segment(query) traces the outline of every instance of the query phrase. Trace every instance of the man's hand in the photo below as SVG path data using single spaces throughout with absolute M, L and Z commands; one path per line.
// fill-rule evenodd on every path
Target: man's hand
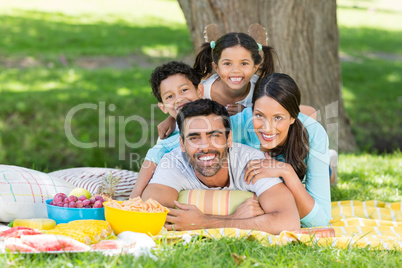
M 165 226 L 168 231 L 176 230 L 174 231 L 189 230 L 193 230 L 207 228 L 206 224 L 207 222 L 206 217 L 196 206 L 192 205 L 182 204 L 174 200 L 174 205 L 180 209 L 175 209 L 171 208 L 166 220 Z
M 231 216 L 234 218 L 250 218 L 262 215 L 265 213 L 262 209 L 258 201 L 251 197 L 238 206 L 235 211 Z

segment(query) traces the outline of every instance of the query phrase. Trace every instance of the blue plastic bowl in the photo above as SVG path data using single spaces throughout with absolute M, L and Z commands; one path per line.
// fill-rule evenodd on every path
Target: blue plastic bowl
M 104 207 L 100 208 L 69 208 L 61 207 L 50 205 L 50 202 L 54 199 L 50 199 L 46 201 L 48 217 L 51 219 L 55 220 L 56 224 L 65 223 L 76 220 L 86 220 L 90 219 L 97 220 L 105 220 L 105 216 Z

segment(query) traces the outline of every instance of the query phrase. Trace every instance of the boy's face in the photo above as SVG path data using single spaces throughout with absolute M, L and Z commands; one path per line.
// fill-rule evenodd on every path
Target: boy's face
M 176 118 L 179 111 L 184 105 L 188 103 L 196 100 L 202 98 L 203 94 L 203 85 L 199 84 L 197 88 L 191 82 L 185 75 L 179 74 L 174 75 L 170 76 L 161 82 L 160 87 L 160 92 L 162 100 L 162 103 L 158 103 L 159 108 L 165 113 L 169 113 L 172 117 Z

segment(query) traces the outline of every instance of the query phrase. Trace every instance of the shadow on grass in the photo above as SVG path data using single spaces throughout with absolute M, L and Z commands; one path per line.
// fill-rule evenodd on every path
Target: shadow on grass
M 117 20 L 110 23 L 99 21 L 83 24 L 82 18 L 70 17 L 63 14 L 32 11 L 26 12 L 20 11 L 18 16 L 0 16 L 2 37 L 0 40 L 0 54 L 11 56 L 25 55 L 36 56 L 53 57 L 63 53 L 68 57 L 72 57 L 80 55 L 126 55 L 135 52 L 140 52 L 144 48 L 150 48 L 164 46 L 169 47 L 174 50 L 172 53 L 176 53 L 179 55 L 185 55 L 192 52 L 192 47 L 188 30 L 185 25 L 161 26 L 141 26 L 131 25 L 127 22 L 121 20 Z
M 377 60 L 369 60 L 365 59 L 361 63 L 351 62 L 342 62 L 343 95 L 345 108 L 351 119 L 352 123 L 352 129 L 355 135 L 359 148 L 366 151 L 377 152 L 390 152 L 402 148 L 402 140 L 400 136 L 402 132 L 401 111 L 402 96 L 400 92 L 402 85 L 402 62 L 394 61 L 388 62 Z

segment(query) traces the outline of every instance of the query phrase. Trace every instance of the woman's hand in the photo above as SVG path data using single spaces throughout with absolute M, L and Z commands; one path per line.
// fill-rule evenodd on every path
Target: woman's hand
M 246 107 L 240 104 L 236 103 L 232 104 L 228 104 L 226 107 L 227 110 L 230 116 L 234 115 L 244 110 Z
M 276 160 L 272 158 L 266 153 L 266 159 L 250 160 L 246 167 L 244 180 L 249 184 L 251 183 L 253 184 L 258 180 L 262 178 L 271 177 L 282 177 L 285 181 L 285 177 L 289 174 L 290 169 L 294 170 L 289 164 Z

